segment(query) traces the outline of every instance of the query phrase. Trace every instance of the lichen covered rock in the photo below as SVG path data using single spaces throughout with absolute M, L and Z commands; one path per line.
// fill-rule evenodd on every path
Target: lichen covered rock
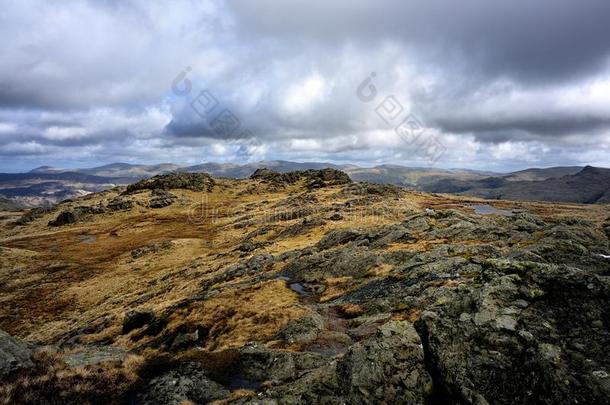
M 185 189 L 195 191 L 211 191 L 215 185 L 215 181 L 212 177 L 205 173 L 183 173 L 178 172 L 168 174 L 158 175 L 151 178 L 142 180 L 128 186 L 125 192 L 127 194 L 143 190 L 154 190 L 159 189 L 163 190 L 178 189 Z
M 32 351 L 25 344 L 17 340 L 5 332 L 0 329 L 0 376 L 5 376 L 16 371 L 33 367 L 34 365 L 31 360 Z

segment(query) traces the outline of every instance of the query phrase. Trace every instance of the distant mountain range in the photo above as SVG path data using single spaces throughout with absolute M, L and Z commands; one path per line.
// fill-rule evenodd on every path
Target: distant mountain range
M 281 173 L 298 170 L 315 169 L 329 167 L 345 171 L 353 180 L 397 185 L 418 190 L 437 193 L 452 193 L 496 199 L 590 203 L 610 203 L 610 169 L 573 166 L 569 167 L 535 168 L 509 173 L 455 169 L 412 168 L 396 165 L 383 165 L 372 167 L 361 167 L 354 165 L 340 165 L 318 162 L 294 162 L 277 160 L 248 163 L 243 165 L 230 163 L 207 163 L 191 166 L 184 166 L 168 163 L 153 165 L 138 165 L 123 163 L 115 163 L 98 167 L 79 169 L 67 169 L 42 166 L 25 173 L 0 173 L 0 197 L 20 206 L 37 206 L 56 203 L 64 199 L 99 191 L 119 185 L 124 185 L 159 174 L 175 171 L 194 172 L 206 172 L 216 177 L 239 178 L 249 177 L 256 169 L 265 167 Z
M 420 188 L 424 191 L 439 193 L 452 193 L 476 196 L 489 199 L 503 199 L 510 200 L 539 201 L 573 202 L 578 203 L 610 203 L 610 169 L 587 166 L 583 168 L 567 168 L 531 169 L 499 177 L 491 177 L 472 181 L 448 178 Z M 520 179 L 534 177 L 537 180 L 520 180 Z M 549 170 L 548 177 L 545 178 L 544 170 Z M 561 173 L 572 173 L 560 176 Z
M 99 167 L 84 169 L 65 169 L 42 166 L 32 170 L 27 174 L 54 174 L 79 173 L 108 178 L 139 179 L 173 171 L 194 172 L 206 172 L 216 177 L 239 178 L 248 178 L 256 169 L 265 167 L 281 173 L 299 170 L 333 168 L 347 172 L 354 180 L 396 184 L 409 187 L 415 187 L 422 183 L 429 183 L 450 177 L 465 180 L 481 179 L 493 175 L 501 175 L 493 172 L 458 169 L 443 170 L 445 169 L 413 168 L 396 165 L 383 165 L 367 168 L 354 165 L 338 165 L 330 163 L 316 162 L 296 162 L 276 160 L 274 161 L 263 161 L 243 164 L 225 163 L 213 163 L 213 162 L 190 166 L 181 166 L 169 163 L 156 165 L 135 165 L 123 163 L 115 163 Z

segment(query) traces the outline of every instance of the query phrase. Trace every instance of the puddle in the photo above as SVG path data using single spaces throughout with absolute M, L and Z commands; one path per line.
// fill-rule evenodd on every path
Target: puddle
M 498 215 L 505 216 L 509 217 L 514 215 L 513 211 L 499 209 L 487 204 L 473 204 L 469 206 L 474 209 L 475 213 L 481 215 Z
M 89 244 L 94 243 L 97 241 L 97 236 L 93 235 L 79 235 L 79 239 L 81 243 Z
M 276 279 L 286 282 L 286 283 L 290 289 L 294 291 L 298 294 L 302 296 L 309 296 L 310 292 L 301 284 L 297 282 L 293 282 L 289 277 L 283 275 L 279 275 Z

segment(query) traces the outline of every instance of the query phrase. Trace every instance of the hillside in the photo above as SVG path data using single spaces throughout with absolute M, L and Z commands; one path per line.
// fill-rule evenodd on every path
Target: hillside
M 570 166 L 566 167 L 536 168 L 527 169 L 510 173 L 501 177 L 509 181 L 540 181 L 549 179 L 562 177 L 568 175 L 573 175 L 581 171 L 584 168 L 580 166 Z
M 525 181 L 511 180 L 504 177 L 492 177 L 480 180 L 465 181 L 454 179 L 444 179 L 421 188 L 426 191 L 441 193 L 456 193 L 492 199 L 503 199 L 519 201 L 549 201 L 583 203 L 607 203 L 610 190 L 610 169 L 587 166 L 575 174 L 562 176 L 557 178 L 553 177 L 538 181 Z
M 15 201 L 4 198 L 0 198 L 0 211 L 18 211 L 24 208 L 24 207 L 16 203 Z
M 126 177 L 102 177 L 81 172 L 64 171 L 57 169 L 48 170 L 39 168 L 27 173 L 0 173 L 0 196 L 10 200 L 21 206 L 30 207 L 35 207 L 52 205 L 64 200 L 82 196 L 89 193 L 102 191 L 112 187 L 132 183 L 140 178 Z
M 353 183 L 345 173 L 331 169 L 282 173 L 259 169 L 250 179 L 221 179 L 202 174 L 183 173 L 160 176 L 62 203 L 51 209 L 29 211 L 19 222 L 0 222 L 0 330 L 0 360 L 8 348 L 14 361 L 0 371 L 0 402 L 58 403 L 68 398 L 72 403 L 212 403 L 219 404 L 404 403 L 413 404 L 446 403 L 510 404 L 517 403 L 603 403 L 608 397 L 610 298 L 610 216 L 603 205 L 555 204 L 481 200 L 473 197 L 433 195 L 386 185 Z

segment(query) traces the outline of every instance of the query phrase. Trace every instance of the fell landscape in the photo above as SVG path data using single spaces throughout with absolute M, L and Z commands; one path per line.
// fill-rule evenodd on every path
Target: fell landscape
M 610 398 L 610 2 L 601 0 L 425 0 L 168 0 L 3 0 L 0 6 L 0 190 L 0 405 L 608 405 Z
M 4 221 L 2 233 L 2 306 L 0 324 L 7 333 L 36 344 L 37 351 L 21 346 L 16 367 L 28 365 L 0 388 L 6 400 L 60 403 L 62 398 L 119 403 L 136 398 L 142 403 L 170 403 L 181 398 L 198 403 L 255 403 L 424 402 L 432 398 L 441 401 L 562 402 L 566 394 L 580 402 L 602 403 L 609 393 L 601 373 L 610 366 L 606 357 L 610 263 L 607 257 L 610 233 L 610 217 L 606 206 L 498 201 L 491 203 L 511 215 L 480 215 L 472 207 L 488 201 L 407 191 L 394 186 L 352 182 L 345 173 L 330 169 L 281 174 L 262 169 L 246 180 L 216 179 L 204 174 L 168 174 L 61 204 L 23 223 Z M 118 384 L 117 389 L 106 391 L 105 384 Z M 467 369 L 458 366 L 465 363 L 477 365 Z M 533 386 L 518 383 L 530 378 Z

